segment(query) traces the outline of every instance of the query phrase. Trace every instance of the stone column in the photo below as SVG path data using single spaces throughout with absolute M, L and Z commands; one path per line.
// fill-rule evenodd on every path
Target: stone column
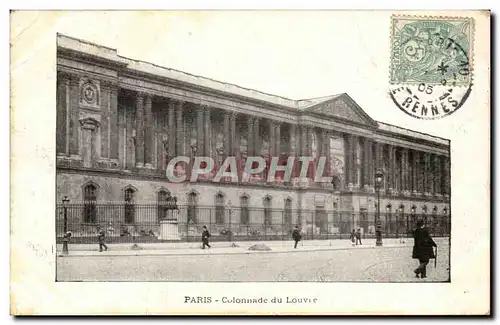
M 353 155 L 353 137 L 349 134 L 347 134 L 346 137 L 346 181 L 348 188 L 352 190 L 354 184 L 353 173 L 353 161 L 352 163 Z
M 275 122 L 275 139 L 276 137 L 275 144 L 275 155 L 279 157 L 281 153 L 280 146 L 281 148 L 281 138 L 280 140 L 281 132 L 281 123 L 279 122 Z
M 247 157 L 250 157 L 254 155 L 253 147 L 254 133 L 254 121 L 253 117 L 249 116 L 247 116 Z
M 110 143 L 110 126 L 111 122 L 110 115 L 110 87 L 111 83 L 106 81 L 101 81 L 100 86 L 100 95 L 99 99 L 101 108 L 101 121 L 99 129 L 99 134 L 100 148 L 99 157 L 106 159 L 109 159 Z M 110 167 L 109 163 L 107 166 Z
M 167 114 L 168 110 L 162 102 L 161 108 L 157 112 L 157 117 L 156 140 L 156 169 L 164 171 L 166 168 L 166 159 L 165 161 L 166 153 L 165 149 L 169 146 L 165 145 L 166 136 L 167 132 L 167 120 L 168 122 Z
M 326 157 L 324 168 L 323 175 L 319 175 L 320 177 L 324 175 L 329 177 L 328 169 L 329 171 L 329 159 L 327 141 L 328 143 L 328 134 L 326 129 L 321 129 L 320 136 L 320 145 L 321 143 L 318 157 L 322 157 L 322 156 Z M 319 158 L 318 161 L 319 163 Z
M 183 107 L 184 103 L 181 101 L 177 101 L 176 104 L 176 139 L 175 137 L 176 143 L 176 155 L 179 156 L 184 156 L 185 154 L 184 143 L 185 134 L 184 136 L 183 114 Z
M 350 178 L 351 173 L 350 170 L 350 161 L 351 157 L 350 150 L 351 152 L 350 145 L 350 138 L 348 134 L 344 134 L 342 135 L 344 146 L 344 154 L 345 172 L 344 170 L 345 176 L 345 186 L 349 187 L 350 183 L 352 187 L 352 182 Z
M 136 145 L 135 149 L 136 161 L 136 167 L 144 167 L 144 94 L 138 93 L 136 97 L 136 117 L 135 115 L 136 122 Z
M 202 106 L 198 107 L 196 113 L 197 113 L 196 128 L 196 156 L 200 156 L 204 155 L 204 143 L 203 145 L 204 137 L 204 120 L 203 122 L 204 114 L 204 110 Z M 209 139 L 205 137 L 206 141 L 207 140 Z
M 149 168 L 153 168 L 153 164 L 152 166 L 154 148 L 152 132 L 153 123 L 152 112 L 152 96 L 148 94 L 145 96 L 144 105 L 145 120 L 144 131 L 144 143 L 145 163 L 145 167 Z
M 303 125 L 300 125 L 301 139 L 300 155 L 302 156 L 306 156 L 307 154 L 307 137 L 307 126 Z
M 410 194 L 409 189 L 410 191 L 410 184 L 409 179 L 410 181 L 409 174 L 409 149 L 407 148 L 402 148 L 401 171 L 402 169 L 402 191 L 404 195 L 408 195 Z
M 296 156 L 297 154 L 297 150 L 296 141 L 297 143 L 296 132 L 297 128 L 296 124 L 290 124 L 289 130 L 290 134 L 289 138 L 290 140 L 289 147 L 290 155 L 292 155 Z
M 126 135 L 126 112 L 124 108 L 123 108 L 118 111 L 118 130 L 119 134 L 118 137 L 118 155 L 119 167 L 123 169 L 126 169 L 127 164 L 126 163 L 127 154 L 126 153 L 126 140 L 127 142 Z
M 371 168 L 372 159 L 371 154 L 372 153 L 371 140 L 367 138 L 364 138 L 363 143 L 363 185 L 365 190 L 368 192 L 373 185 L 372 181 Z
M 56 104 L 57 108 L 56 121 L 56 154 L 62 154 L 69 155 L 69 142 L 70 138 L 69 129 L 70 122 L 69 99 L 69 86 L 70 84 L 68 75 L 64 73 L 58 72 L 57 75 L 57 89 Z
M 389 186 L 389 190 L 392 194 L 396 192 L 396 149 L 393 145 L 388 145 L 389 161 L 389 170 L 387 174 L 388 174 L 389 180 L 388 184 Z
M 231 152 L 230 154 L 234 157 L 236 157 L 238 152 L 236 137 L 236 118 L 237 114 L 234 112 L 233 112 L 230 117 L 231 138 Z
M 230 138 L 231 140 L 230 127 L 230 112 L 224 111 L 223 114 L 223 122 L 224 142 L 224 148 L 223 157 L 224 159 L 230 155 L 231 153 L 231 146 L 230 148 L 231 143 Z
M 109 153 L 110 159 L 114 159 L 118 160 L 119 133 L 118 102 L 118 86 L 112 84 L 110 87 L 110 113 L 109 111 L 110 117 L 110 151 Z
M 70 117 L 70 121 L 69 126 L 70 130 L 69 147 L 69 155 L 79 155 L 80 152 L 79 143 L 79 85 L 80 77 L 77 75 L 71 75 L 69 83 L 69 106 L 68 113 Z
M 124 149 L 125 161 L 125 169 L 131 171 L 135 166 L 136 160 L 135 153 L 136 149 L 136 145 L 134 141 L 134 126 L 136 123 L 135 108 L 124 108 L 124 121 L 125 135 L 124 139 L 125 145 Z
M 295 156 L 293 157 L 299 156 L 299 154 L 297 150 L 297 144 L 299 137 L 297 137 L 297 125 L 295 124 L 290 124 L 289 127 L 289 156 Z M 298 163 L 295 159 L 292 172 L 290 180 L 294 179 L 294 178 L 298 177 L 298 171 L 297 171 L 299 168 Z
M 307 146 L 307 154 L 308 156 L 312 156 L 313 148 L 313 134 L 315 131 L 313 127 L 309 127 L 311 128 L 308 128 L 307 137 L 308 135 Z
M 426 190 L 426 183 L 425 176 L 426 178 L 425 167 L 425 160 L 424 155 L 421 151 L 416 151 L 416 152 L 418 159 L 418 168 L 417 166 L 418 173 L 417 190 L 418 194 L 422 195 L 425 194 Z
M 424 152 L 424 158 L 423 175 L 424 189 L 424 193 L 425 195 L 429 195 L 431 193 L 431 189 L 432 185 L 431 186 L 432 179 L 430 173 L 430 154 L 426 152 Z
M 434 165 L 436 155 L 431 153 L 430 155 L 429 162 L 429 181 L 430 195 L 434 195 L 436 193 L 435 182 L 436 173 L 435 172 L 435 163 Z
M 383 170 L 383 152 L 384 144 L 380 143 L 381 142 L 376 142 L 375 145 L 375 160 L 374 158 L 375 166 L 375 171 L 379 169 L 382 170 Z M 388 175 L 384 175 L 385 178 Z
M 413 165 L 412 172 L 412 193 L 415 195 L 419 195 L 419 164 L 420 166 L 419 152 L 414 150 L 412 150 L 412 167 Z
M 358 151 L 357 153 L 358 143 L 358 137 L 354 135 L 350 135 L 351 143 L 350 147 L 351 149 L 351 177 L 352 187 L 355 188 L 359 188 L 358 177 L 358 170 L 357 159 Z
M 451 191 L 450 174 L 450 161 L 449 157 L 442 157 L 443 161 L 443 191 L 445 196 L 449 196 Z
M 210 132 L 211 128 L 211 114 L 210 109 L 207 105 L 203 106 L 204 110 L 204 155 L 209 158 L 211 154 L 210 149 L 210 140 L 211 136 Z
M 271 120 L 269 120 L 269 155 L 270 157 L 274 157 L 276 155 L 275 144 L 276 139 L 275 130 L 276 130 L 275 126 L 275 122 Z
M 441 160 L 439 155 L 435 154 L 437 155 L 433 155 L 434 159 L 433 163 L 434 165 L 433 172 L 434 170 L 434 193 L 436 196 L 440 196 L 443 194 L 442 187 L 442 181 L 441 183 L 442 175 Z
M 255 118 L 254 121 L 254 129 L 253 127 L 254 135 L 254 139 L 253 143 L 254 155 L 256 156 L 260 156 L 261 154 L 261 145 L 260 141 L 261 141 L 259 125 L 259 118 Z
M 175 102 L 172 100 L 170 100 L 168 106 L 168 139 L 167 137 L 168 145 L 167 150 L 168 160 L 171 160 L 176 154 L 175 145 L 176 147 L 175 134 Z

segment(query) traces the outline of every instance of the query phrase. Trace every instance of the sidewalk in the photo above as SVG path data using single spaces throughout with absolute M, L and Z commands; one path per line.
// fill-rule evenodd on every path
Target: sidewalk
M 363 239 L 363 244 L 353 247 L 350 240 L 307 240 L 299 243 L 297 249 L 293 249 L 293 241 L 256 241 L 234 242 L 236 247 L 232 247 L 230 242 L 211 242 L 212 248 L 203 250 L 201 248 L 201 243 L 152 243 L 138 244 L 140 249 L 132 249 L 133 244 L 108 244 L 109 251 L 98 252 L 98 244 L 93 245 L 89 244 L 69 244 L 69 257 L 84 256 L 137 256 L 158 255 L 175 256 L 200 255 L 253 254 L 280 253 L 305 252 L 335 250 L 381 248 L 410 247 L 413 246 L 413 239 L 409 238 L 397 239 L 384 239 L 382 247 L 375 247 L 375 239 Z M 254 244 L 263 244 L 269 247 L 272 251 L 251 251 L 247 249 Z M 438 245 L 448 245 L 450 239 L 446 238 L 434 238 Z M 62 256 L 62 245 L 57 245 L 57 255 Z

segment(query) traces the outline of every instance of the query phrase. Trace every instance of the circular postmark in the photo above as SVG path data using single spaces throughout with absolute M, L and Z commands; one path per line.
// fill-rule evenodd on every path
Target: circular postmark
M 444 117 L 453 113 L 462 106 L 470 94 L 472 87 L 472 69 L 470 59 L 470 45 L 471 23 L 470 19 L 447 21 L 441 19 L 435 20 L 425 20 L 419 19 L 415 20 L 398 18 L 393 20 L 393 46 L 391 60 L 391 83 L 389 91 L 390 97 L 399 109 L 413 117 L 421 119 L 435 119 Z

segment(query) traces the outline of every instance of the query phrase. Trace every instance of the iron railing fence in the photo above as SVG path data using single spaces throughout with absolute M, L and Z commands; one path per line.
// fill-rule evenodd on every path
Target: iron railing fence
M 96 243 L 99 230 L 105 230 L 107 243 L 137 243 L 160 242 L 160 219 L 174 216 L 178 223 L 178 231 L 181 241 L 199 241 L 203 225 L 209 229 L 212 241 L 289 240 L 294 226 L 299 226 L 304 240 L 315 239 L 348 239 L 352 230 L 360 230 L 365 238 L 375 238 L 376 214 L 363 212 L 314 210 L 293 210 L 215 206 L 178 206 L 179 209 L 168 213 L 164 206 L 156 204 L 143 204 L 99 203 L 90 202 L 76 204 L 58 205 L 56 209 L 56 232 L 57 242 L 61 242 L 65 231 L 72 231 L 71 243 Z M 379 217 L 384 238 L 410 237 L 418 219 L 423 220 L 433 236 L 450 236 L 450 215 L 426 214 L 428 215 L 383 212 Z

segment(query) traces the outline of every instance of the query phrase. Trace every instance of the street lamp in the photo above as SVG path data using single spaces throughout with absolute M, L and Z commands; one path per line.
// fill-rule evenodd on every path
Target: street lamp
M 377 194 L 377 204 L 376 225 L 376 246 L 383 246 L 382 237 L 381 223 L 380 216 L 380 190 L 383 180 L 384 175 L 382 171 L 380 169 L 376 171 L 375 176 L 375 187 Z
M 388 204 L 386 207 L 386 233 L 389 235 L 391 235 L 391 230 L 392 216 L 390 215 L 391 209 L 392 208 L 391 204 Z
M 440 223 L 445 225 L 445 228 L 444 230 L 447 234 L 448 232 L 448 228 L 451 223 L 451 218 L 448 218 L 448 209 L 446 205 L 443 209 L 443 221 L 444 222 Z
M 69 238 L 71 237 L 71 233 L 68 233 L 67 226 L 67 211 L 68 207 L 67 206 L 70 201 L 67 197 L 68 196 L 64 196 L 62 199 L 63 206 L 64 212 L 64 226 L 63 231 L 64 229 L 63 242 L 63 254 L 66 255 L 68 254 L 68 246 Z
M 228 210 L 229 220 L 229 230 L 228 228 L 229 234 L 228 232 L 229 241 L 233 242 L 233 238 L 232 231 L 231 222 L 233 210 L 232 204 L 230 200 L 227 202 L 226 209 Z
M 416 219 L 415 221 L 416 217 L 417 219 L 417 213 L 416 215 L 417 208 L 414 204 L 411 208 L 411 228 L 413 229 L 415 226 Z
M 404 225 L 404 206 L 402 205 L 401 204 L 397 210 L 397 220 L 397 229 L 398 234 L 399 234 L 400 227 L 400 223 L 403 223 Z M 400 240 L 400 243 L 404 243 L 404 236 L 401 234 L 397 236 L 399 236 Z M 408 220 L 407 222 L 407 229 L 408 227 Z M 398 218 L 402 218 L 400 219 Z
M 335 194 L 336 187 L 335 184 L 335 179 L 336 178 L 332 177 L 332 182 L 331 180 L 332 188 L 332 227 L 334 226 L 335 220 L 336 205 Z M 337 200 L 338 202 L 338 197 Z M 331 243 L 330 244 L 331 246 Z
M 67 221 L 68 223 L 67 216 L 67 212 L 68 206 L 67 206 L 70 201 L 70 199 L 66 196 L 65 195 L 62 199 L 64 220 L 64 228 L 63 228 L 65 235 L 68 230 L 67 227 Z
M 416 207 L 414 204 L 411 208 L 411 228 L 408 222 L 407 223 L 407 231 L 413 230 L 414 226 L 415 228 L 416 211 Z M 409 231 L 408 234 L 409 236 Z

